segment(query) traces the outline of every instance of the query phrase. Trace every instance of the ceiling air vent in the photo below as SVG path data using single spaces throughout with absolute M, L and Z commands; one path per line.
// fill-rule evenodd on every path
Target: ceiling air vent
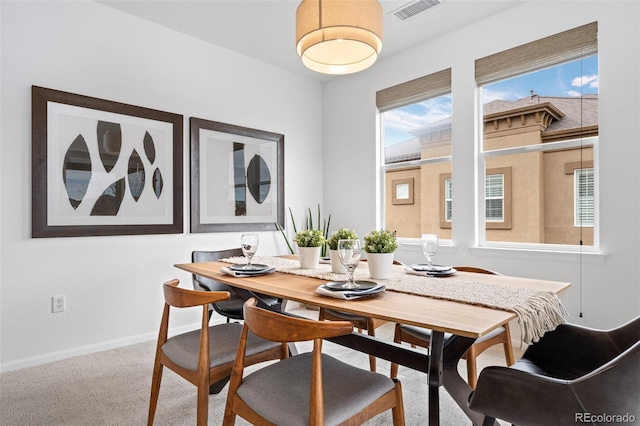
M 411 2 L 392 12 L 391 13 L 401 20 L 405 20 L 414 16 L 424 11 L 441 3 L 441 1 L 437 0 L 417 0 Z

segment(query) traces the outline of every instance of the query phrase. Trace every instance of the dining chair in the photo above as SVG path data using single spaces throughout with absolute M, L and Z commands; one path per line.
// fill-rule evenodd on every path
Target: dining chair
M 493 346 L 501 344 L 503 347 L 506 365 L 511 366 L 515 362 L 510 332 L 509 323 L 506 322 L 486 335 L 479 338 L 475 342 L 465 353 L 462 358 L 466 360 L 467 368 L 467 376 L 469 385 L 473 390 L 477 382 L 477 357 L 484 351 Z M 394 342 L 399 343 L 405 342 L 414 346 L 429 348 L 431 336 L 431 330 L 419 327 L 396 323 L 395 327 L 394 336 Z M 469 266 L 453 266 L 457 271 L 464 272 L 470 272 L 486 274 L 499 275 L 497 272 L 481 268 Z M 392 363 L 390 376 L 393 378 L 397 377 L 398 368 L 398 364 Z M 452 336 L 445 332 L 445 340 Z
M 217 291 L 226 291 L 230 293 L 230 299 L 212 303 L 210 311 L 210 316 L 214 311 L 226 318 L 227 322 L 234 320 L 243 320 L 242 309 L 244 301 L 253 296 L 257 296 L 269 307 L 276 310 L 285 310 L 286 300 L 262 294 L 253 294 L 245 290 L 232 287 L 212 279 L 193 274 L 192 277 L 193 286 L 195 290 Z M 208 262 L 231 257 L 243 256 L 241 248 L 228 249 L 213 251 L 192 251 L 192 262 Z
M 319 321 L 350 321 L 359 332 L 366 331 L 368 335 L 375 337 L 375 330 L 387 322 L 384 320 L 357 315 L 337 310 L 324 308 L 320 308 L 318 317 Z M 372 372 L 376 372 L 377 366 L 376 357 L 370 354 L 369 359 L 370 369 Z M 403 265 L 403 263 L 394 259 L 392 264 L 399 265 Z
M 529 346 L 520 360 L 510 367 L 492 366 L 482 369 L 476 387 L 469 399 L 469 408 L 486 416 L 482 425 L 494 425 L 497 418 L 519 426 L 546 425 L 569 426 L 581 423 L 591 424 L 634 423 L 640 416 L 640 316 L 623 325 L 609 330 L 600 330 L 569 323 L 558 326 L 555 330 L 545 333 L 540 340 Z
M 244 325 L 227 397 L 223 425 L 234 425 L 237 415 L 254 424 L 288 426 L 309 425 L 313 426 L 328 425 L 358 425 L 388 409 L 392 409 L 393 425 L 404 425 L 404 410 L 400 382 L 380 374 L 361 369 L 343 362 L 322 352 L 323 339 L 345 335 L 353 332 L 353 326 L 349 321 L 322 322 L 280 313 L 258 307 L 254 298 L 244 304 Z M 250 331 L 267 340 L 282 342 L 283 354 L 287 353 L 286 348 L 287 342 L 313 341 L 313 350 L 280 360 L 244 377 L 244 371 L 247 336 Z
M 226 385 L 226 378 L 230 376 L 242 330 L 242 325 L 235 322 L 208 326 L 209 318 L 208 305 L 229 298 L 229 293 L 219 291 L 209 292 L 178 288 L 179 281 L 175 279 L 163 284 L 164 297 L 165 301 L 157 344 L 152 380 L 148 420 L 148 426 L 153 424 L 158 401 L 162 375 L 165 366 L 197 387 L 197 425 L 206 425 L 208 418 L 208 402 L 210 385 L 221 382 Z M 282 358 L 281 345 L 252 335 L 247 336 L 245 332 L 243 345 L 247 354 L 243 361 L 247 366 L 269 360 Z M 187 308 L 202 306 L 201 328 L 168 338 L 170 308 Z

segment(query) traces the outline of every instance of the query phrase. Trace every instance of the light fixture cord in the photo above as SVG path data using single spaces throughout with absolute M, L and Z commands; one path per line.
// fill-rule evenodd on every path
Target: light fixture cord
M 583 244 L 583 215 L 580 215 L 580 231 L 579 254 L 579 317 L 583 318 L 583 264 L 582 260 Z M 583 140 L 584 136 L 583 121 L 583 115 L 584 85 L 581 81 L 580 89 L 580 131 L 581 129 L 580 138 L 580 167 L 582 171 L 583 178 L 586 177 L 584 173 L 583 156 Z M 581 80 L 585 77 L 584 76 L 583 67 L 584 56 L 581 56 L 580 65 L 580 70 Z

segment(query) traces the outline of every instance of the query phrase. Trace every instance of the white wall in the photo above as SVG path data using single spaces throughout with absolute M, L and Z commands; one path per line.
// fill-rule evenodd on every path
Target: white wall
M 640 94 L 639 41 L 640 7 L 638 2 L 531 1 L 381 61 L 365 72 L 327 82 L 324 92 L 324 147 L 325 205 L 333 215 L 332 223 L 336 229 L 342 226 L 356 229 L 360 236 L 382 223 L 376 217 L 376 198 L 379 194 L 375 164 L 376 127 L 375 91 L 447 68 L 452 67 L 453 125 L 453 172 L 456 188 L 453 247 L 444 248 L 438 256 L 438 261 L 447 264 L 466 264 L 483 266 L 509 274 L 572 282 L 573 286 L 562 298 L 570 313 L 570 321 L 597 327 L 615 326 L 640 314 L 640 177 L 638 170 L 640 133 L 638 125 Z M 599 256 L 490 250 L 474 248 L 474 141 L 476 130 L 474 63 L 475 59 L 591 22 L 598 20 L 600 88 L 600 225 L 601 247 L 606 256 Z M 355 168 L 354 173 L 361 177 L 357 190 L 344 191 L 341 187 L 337 170 L 347 166 Z M 423 260 L 417 247 L 403 245 L 397 255 L 404 262 Z
M 454 173 L 456 184 L 455 248 L 447 248 L 438 257 L 443 263 L 476 264 L 514 274 L 574 282 L 564 300 L 571 313 L 570 321 L 605 327 L 615 325 L 640 313 L 640 178 L 637 165 L 640 160 L 639 10 L 637 2 L 568 2 L 533 1 L 380 62 L 366 72 L 337 78 L 324 85 L 158 26 L 90 1 L 16 2 L 0 1 L 1 32 L 0 229 L 0 367 L 4 371 L 153 338 L 157 332 L 162 302 L 160 283 L 177 276 L 188 286 L 190 277 L 171 266 L 189 260 L 191 250 L 224 248 L 238 245 L 239 233 L 188 234 L 188 118 L 192 116 L 285 134 L 286 204 L 300 217 L 305 207 L 323 203 L 323 211 L 332 214 L 332 229 L 348 225 L 362 235 L 376 226 L 376 90 L 452 66 L 453 70 L 454 118 Z M 473 218 L 464 212 L 473 210 L 473 180 L 474 96 L 473 61 L 482 56 L 593 21 L 599 20 L 601 173 L 601 240 L 605 258 L 567 255 L 473 250 Z M 184 118 L 185 192 L 185 233 L 174 235 L 31 239 L 31 122 L 30 85 L 37 85 L 182 114 Z M 284 253 L 286 248 L 277 232 L 261 233 L 261 253 L 268 254 Z M 336 170 L 352 165 L 360 184 L 352 190 L 341 187 Z M 67 312 L 51 314 L 51 295 L 67 296 Z M 422 258 L 414 247 L 403 246 L 398 255 L 405 261 Z M 195 321 L 192 316 L 177 316 L 178 327 Z M 578 318 L 581 292 L 584 318 Z
M 240 233 L 189 234 L 189 117 L 196 117 L 285 134 L 285 206 L 302 215 L 305 207 L 322 203 L 322 146 L 322 84 L 133 17 L 92 1 L 0 2 L 1 23 L 1 174 L 0 261 L 1 327 L 0 355 L 2 370 L 9 370 L 88 352 L 156 338 L 162 306 L 161 283 L 176 276 L 190 288 L 190 276 L 171 265 L 190 261 L 191 250 L 237 247 Z M 31 239 L 31 84 L 176 113 L 184 115 L 184 201 L 185 233 L 169 235 Z M 283 254 L 287 250 L 279 232 L 262 232 L 260 254 Z M 51 295 L 66 295 L 67 311 L 51 314 Z M 192 315 L 175 316 L 177 327 L 197 322 Z M 313 162 L 301 162 L 298 158 L 314 158 Z

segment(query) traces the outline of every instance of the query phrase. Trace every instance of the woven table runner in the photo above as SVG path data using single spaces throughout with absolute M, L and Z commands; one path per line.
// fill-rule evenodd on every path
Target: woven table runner
M 567 313 L 559 298 L 555 293 L 529 289 L 516 288 L 479 282 L 459 281 L 454 276 L 450 278 L 418 276 L 394 270 L 390 279 L 371 279 L 366 265 L 361 264 L 354 273 L 354 280 L 368 280 L 386 285 L 387 290 L 483 306 L 513 312 L 517 315 L 523 343 L 529 344 L 538 341 L 545 332 L 553 330 L 565 321 Z M 275 267 L 276 271 L 329 281 L 338 281 L 345 280 L 346 275 L 331 272 L 331 265 L 321 263 L 317 269 L 300 269 L 298 260 L 285 258 L 264 256 L 253 258 L 253 262 Z M 246 257 L 233 257 L 220 260 L 228 263 L 241 264 L 246 263 Z

